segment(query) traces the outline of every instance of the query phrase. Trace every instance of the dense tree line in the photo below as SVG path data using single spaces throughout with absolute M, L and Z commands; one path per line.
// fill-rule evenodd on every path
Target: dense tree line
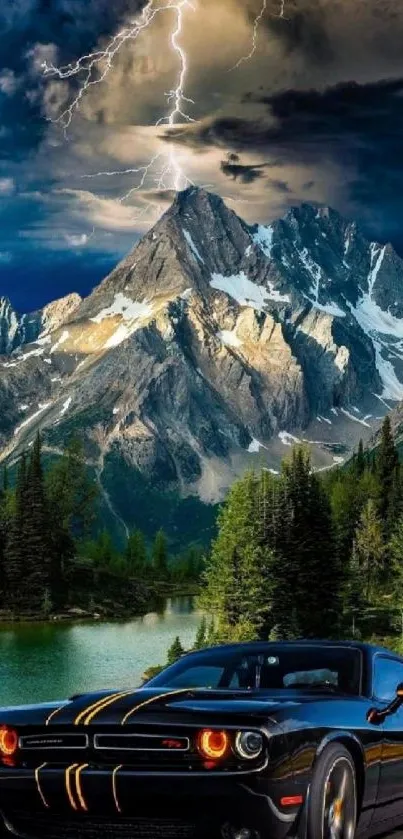
M 203 554 L 200 548 L 191 546 L 181 554 L 174 557 L 170 556 L 168 541 L 166 535 L 162 529 L 157 532 L 153 543 L 149 546 L 142 531 L 135 528 L 128 536 L 124 551 L 119 551 L 114 544 L 109 532 L 105 529 L 94 539 L 84 541 L 79 547 L 79 555 L 82 560 L 90 560 L 94 567 L 110 570 L 124 577 L 136 577 L 148 581 L 153 581 L 163 586 L 164 583 L 193 583 L 199 580 L 204 564 Z
M 164 583 L 183 583 L 196 581 L 200 576 L 203 560 L 199 550 L 191 548 L 181 556 L 172 559 L 169 554 L 166 536 L 162 530 L 157 533 L 153 545 L 149 548 L 140 529 L 130 533 L 123 552 L 116 549 L 109 533 L 105 530 L 94 538 L 89 538 L 95 520 L 98 490 L 87 469 L 82 445 L 78 439 L 71 440 L 61 457 L 46 470 L 44 469 L 41 440 L 38 434 L 29 454 L 23 453 L 20 457 L 14 486 L 10 488 L 7 468 L 3 473 L 3 484 L 0 494 L 0 608 L 16 615 L 30 613 L 45 616 L 66 606 L 71 581 L 79 567 L 87 566 L 112 574 L 116 577 L 145 580 L 155 589 Z
M 203 643 L 254 638 L 338 637 L 366 634 L 381 622 L 390 630 L 397 615 L 403 616 L 403 476 L 388 417 L 384 422 L 380 443 L 376 449 L 366 452 L 362 444 L 349 464 L 327 473 L 315 474 L 311 464 L 309 452 L 302 447 L 295 448 L 289 460 L 283 463 L 281 474 L 276 476 L 265 470 L 247 475 L 233 486 L 219 516 L 219 531 L 206 565 L 201 605 L 207 613 L 214 616 L 214 628 L 205 626 Z
M 83 537 L 93 518 L 96 490 L 88 479 L 82 448 L 78 441 L 73 440 L 57 463 L 45 474 L 43 467 L 40 436 L 38 434 L 29 455 L 23 453 L 19 461 L 15 486 L 11 489 L 8 484 L 8 472 L 4 470 L 4 485 L 0 500 L 0 590 L 2 594 L 2 606 L 17 614 L 27 612 L 46 614 L 65 603 L 65 579 L 68 568 L 76 553 L 76 541 Z

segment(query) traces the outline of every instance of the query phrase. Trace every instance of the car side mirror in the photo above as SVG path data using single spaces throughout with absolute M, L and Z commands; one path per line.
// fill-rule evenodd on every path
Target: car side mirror
M 395 713 L 403 703 L 403 683 L 399 683 L 396 689 L 395 697 L 392 700 L 384 709 L 371 708 L 367 714 L 367 721 L 375 725 L 380 725 L 386 717 Z

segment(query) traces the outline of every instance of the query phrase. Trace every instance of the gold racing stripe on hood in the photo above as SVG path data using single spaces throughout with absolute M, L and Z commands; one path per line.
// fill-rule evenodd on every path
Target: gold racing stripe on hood
M 112 780 L 112 787 L 114 800 L 117 812 L 120 813 L 122 812 L 119 802 L 117 794 L 116 777 L 118 772 L 122 767 L 122 765 L 118 765 L 113 771 Z
M 84 725 L 88 725 L 96 715 L 110 706 L 119 700 L 133 694 L 133 690 L 128 690 L 105 698 L 101 703 L 97 703 L 96 707 L 90 708 L 78 715 L 75 721 L 76 726 L 81 721 Z
M 87 768 L 90 764 L 84 764 L 79 766 L 76 772 L 75 777 L 75 782 L 77 795 L 82 811 L 88 811 L 88 807 L 87 805 L 82 791 L 81 780 L 80 776 L 82 771 Z
M 50 806 L 47 801 L 42 791 L 39 776 L 39 772 L 48 764 L 45 762 L 35 769 L 35 779 L 38 791 L 39 794 L 43 804 L 47 809 Z
M 124 725 L 129 718 L 139 710 L 160 700 L 166 698 L 186 693 L 189 693 L 189 688 L 183 688 L 179 689 L 154 696 L 142 702 L 130 710 L 123 718 L 120 725 Z
M 77 763 L 70 766 L 66 769 L 65 776 L 65 783 L 67 795 L 71 806 L 76 812 L 78 808 L 74 798 L 73 793 L 71 787 L 71 773 L 79 767 Z
M 111 695 L 102 697 L 88 706 L 77 715 L 74 721 L 74 725 L 84 724 L 84 725 L 88 724 L 95 715 L 105 707 L 107 707 L 112 704 L 117 700 L 133 693 L 132 689 L 131 690 L 117 692 Z

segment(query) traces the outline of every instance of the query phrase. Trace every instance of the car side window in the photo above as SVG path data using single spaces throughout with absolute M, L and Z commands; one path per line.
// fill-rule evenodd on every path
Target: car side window
M 403 682 L 403 663 L 384 657 L 376 656 L 374 662 L 374 673 L 373 696 L 380 701 L 389 702 L 394 698 L 398 684 Z

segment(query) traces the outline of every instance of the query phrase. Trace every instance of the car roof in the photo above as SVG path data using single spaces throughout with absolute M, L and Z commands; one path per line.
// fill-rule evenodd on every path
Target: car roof
M 379 646 L 354 640 L 295 639 L 297 640 L 277 641 L 258 641 L 240 642 L 216 645 L 187 653 L 184 655 L 195 655 L 210 651 L 226 650 L 236 652 L 238 651 L 253 652 L 254 649 L 271 648 L 279 648 L 290 649 L 305 646 L 310 646 L 315 648 L 322 647 L 337 647 L 344 648 L 348 647 L 362 651 L 367 656 L 371 656 L 382 653 L 403 661 L 403 657 L 397 653 L 389 649 Z

